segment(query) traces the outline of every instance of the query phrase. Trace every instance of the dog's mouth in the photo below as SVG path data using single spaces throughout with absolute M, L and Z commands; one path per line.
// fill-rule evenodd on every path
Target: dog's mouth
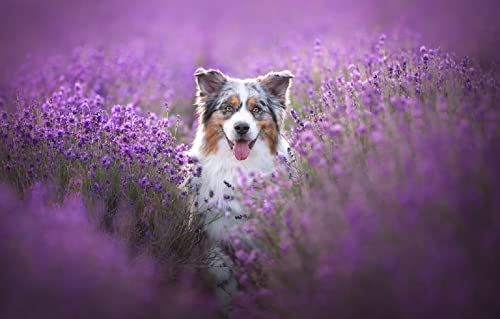
M 229 139 L 225 133 L 224 130 L 222 130 L 230 148 L 232 150 L 233 154 L 237 160 L 241 161 L 247 159 L 249 155 L 251 150 L 255 144 L 260 135 L 260 130 L 255 139 L 251 140 L 240 139 L 235 141 L 234 142 Z

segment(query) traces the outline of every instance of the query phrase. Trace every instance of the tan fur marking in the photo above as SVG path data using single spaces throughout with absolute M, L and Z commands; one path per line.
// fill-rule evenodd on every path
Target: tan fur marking
M 222 132 L 223 118 L 219 113 L 214 113 L 206 124 L 204 128 L 205 136 L 206 141 L 203 147 L 203 152 L 207 155 L 217 152 L 218 148 L 218 142 L 222 136 Z
M 233 95 L 229 97 L 228 102 L 230 104 L 234 107 L 238 107 L 240 104 L 241 103 L 239 97 L 235 95 Z
M 257 103 L 257 99 L 254 97 L 250 97 L 247 101 L 246 103 L 247 109 L 251 111 L 253 108 Z
M 279 135 L 278 137 L 278 132 L 276 124 L 271 118 L 265 118 L 265 119 L 258 121 L 258 125 L 261 131 L 261 138 L 267 142 L 270 149 L 271 154 L 276 154 L 277 150 L 278 142 Z

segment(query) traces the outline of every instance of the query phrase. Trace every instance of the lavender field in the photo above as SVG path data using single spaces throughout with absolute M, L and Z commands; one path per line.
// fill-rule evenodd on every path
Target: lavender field
M 500 28 L 495 1 L 311 1 L 184 1 L 175 4 L 158 1 L 6 1 L 0 4 L 0 254 L 0 318 L 495 318 L 500 312 L 500 116 L 499 72 Z M 198 67 L 215 68 L 235 77 L 252 77 L 287 68 L 294 76 L 284 134 L 297 154 L 300 180 L 291 180 L 284 164 L 270 176 L 240 176 L 237 187 L 240 200 L 252 217 L 230 235 L 239 289 L 228 314 L 217 300 L 208 270 L 207 239 L 200 224 L 190 219 L 190 197 L 180 187 L 194 170 L 187 152 L 197 129 L 194 72 Z M 245 245 L 249 236 L 257 246 Z

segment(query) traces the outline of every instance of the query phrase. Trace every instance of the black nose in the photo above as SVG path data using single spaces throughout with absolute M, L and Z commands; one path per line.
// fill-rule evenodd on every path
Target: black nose
M 234 128 L 238 134 L 242 135 L 246 134 L 249 130 L 249 125 L 247 123 L 241 122 L 239 122 L 235 124 Z

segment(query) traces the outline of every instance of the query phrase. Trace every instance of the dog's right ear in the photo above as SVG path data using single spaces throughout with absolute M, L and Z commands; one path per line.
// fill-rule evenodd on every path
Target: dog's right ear
M 206 96 L 218 91 L 227 80 L 226 76 L 222 72 L 218 70 L 212 69 L 207 70 L 203 68 L 198 68 L 194 74 L 197 86 L 197 92 L 199 96 Z

